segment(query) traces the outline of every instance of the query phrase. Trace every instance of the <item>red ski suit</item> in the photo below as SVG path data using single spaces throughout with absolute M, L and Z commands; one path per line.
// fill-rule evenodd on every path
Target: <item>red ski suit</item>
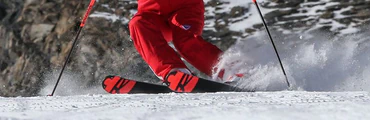
M 178 68 L 188 68 L 181 59 L 180 56 L 202 72 L 211 75 L 213 66 L 217 63 L 219 57 L 222 52 L 220 49 L 210 43 L 206 42 L 201 36 L 204 25 L 204 5 L 203 0 L 138 0 L 138 11 L 129 23 L 130 34 L 137 50 L 142 57 L 151 68 L 157 76 L 163 80 L 168 73 L 173 69 Z M 172 41 L 178 53 L 167 44 Z

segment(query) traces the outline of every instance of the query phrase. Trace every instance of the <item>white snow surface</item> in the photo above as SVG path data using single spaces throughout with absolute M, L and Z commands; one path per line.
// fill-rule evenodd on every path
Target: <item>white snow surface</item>
M 100 94 L 94 95 L 90 95 L 43 97 L 34 97 L 0 98 L 0 119 L 18 120 L 22 119 L 33 120 L 47 120 L 51 119 L 56 120 L 107 120 L 111 119 L 118 120 L 228 120 L 284 120 L 327 120 L 331 119 L 340 120 L 370 120 L 370 98 L 368 92 L 314 92 L 292 91 L 283 91 L 279 92 L 266 92 L 244 93 L 213 93 L 181 94 L 176 93 L 162 94 L 112 95 L 106 95 Z

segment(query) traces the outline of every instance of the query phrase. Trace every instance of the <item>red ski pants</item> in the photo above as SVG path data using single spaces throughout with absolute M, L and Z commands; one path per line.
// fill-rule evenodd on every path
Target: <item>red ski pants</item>
M 220 49 L 210 43 L 206 42 L 201 36 L 204 24 L 204 5 L 203 0 L 139 0 L 138 5 L 138 12 L 132 19 L 129 24 L 130 34 L 137 50 L 144 60 L 149 65 L 156 75 L 162 79 L 174 68 L 188 68 L 181 59 L 180 56 L 199 70 L 207 75 L 211 75 L 213 66 L 217 63 L 219 57 L 222 52 Z M 167 44 L 172 40 L 177 52 Z

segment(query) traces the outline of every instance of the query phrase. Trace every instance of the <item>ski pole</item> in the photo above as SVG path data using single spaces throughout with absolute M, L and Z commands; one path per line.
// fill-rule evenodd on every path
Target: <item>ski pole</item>
M 270 33 L 270 32 L 265 21 L 261 11 L 258 5 L 256 0 L 253 0 L 253 2 L 257 8 L 259 14 L 262 20 L 264 26 L 267 32 L 273 46 L 278 59 L 282 70 L 285 77 L 288 88 L 290 88 L 290 84 L 288 80 L 288 77 L 287 76 L 281 60 L 275 45 Z
M 86 12 L 80 24 L 80 26 L 78 30 L 77 34 L 74 40 L 71 50 L 70 50 L 66 60 L 63 66 L 56 83 L 53 90 L 51 94 L 47 96 L 53 96 L 58 85 L 60 81 L 62 75 L 67 64 L 69 60 L 73 50 L 76 45 L 78 38 L 82 30 L 82 29 L 85 25 L 85 23 L 93 6 L 94 6 L 95 0 L 91 0 L 87 10 L 86 11 Z

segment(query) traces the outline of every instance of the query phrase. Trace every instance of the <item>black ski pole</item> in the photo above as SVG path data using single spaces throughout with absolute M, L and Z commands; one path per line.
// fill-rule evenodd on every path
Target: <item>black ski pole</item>
M 77 34 L 74 40 L 71 50 L 70 50 L 66 60 L 63 66 L 58 78 L 53 90 L 51 94 L 47 96 L 53 96 L 58 85 L 60 81 L 62 75 L 67 64 L 69 60 L 73 50 L 76 45 L 78 38 L 81 32 L 83 27 L 84 27 L 86 21 L 93 6 L 94 6 L 95 0 L 91 0 L 87 10 L 80 24 L 80 26 L 78 30 Z
M 290 88 L 290 84 L 287 77 L 286 73 L 281 60 L 275 45 L 270 33 L 270 32 L 265 21 L 261 11 L 258 5 L 256 0 L 253 0 L 253 1 L 256 6 L 258 11 L 263 23 L 266 30 L 273 46 L 278 59 L 282 70 L 286 80 L 286 82 L 288 86 L 288 88 Z

